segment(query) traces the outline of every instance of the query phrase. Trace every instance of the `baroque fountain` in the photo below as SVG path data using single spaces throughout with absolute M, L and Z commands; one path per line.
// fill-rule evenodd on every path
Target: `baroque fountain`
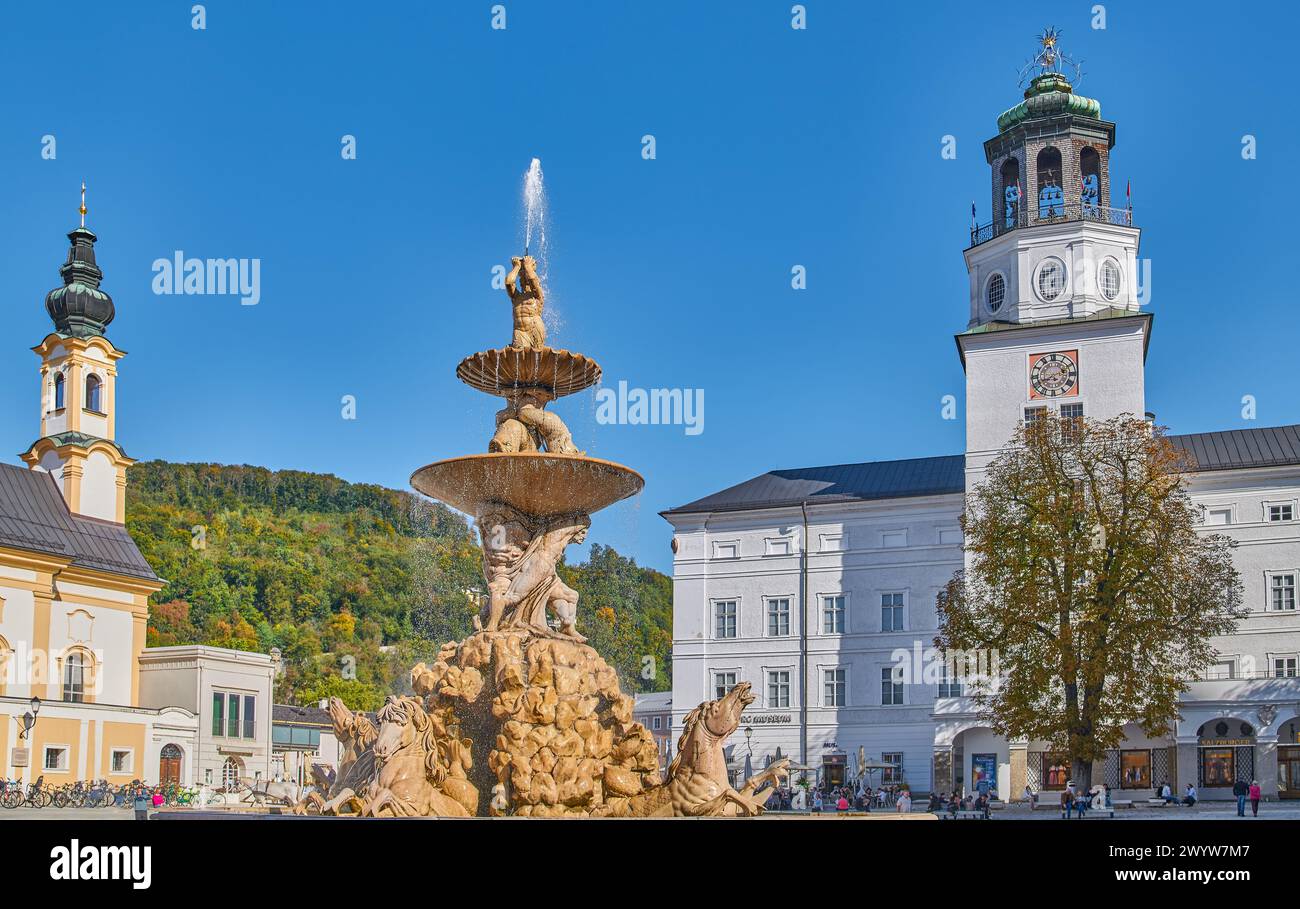
M 514 319 L 510 345 L 469 355 L 456 368 L 456 377 L 478 391 L 504 399 L 486 452 L 440 461 L 416 470 L 410 481 L 416 490 L 475 518 L 487 590 L 472 636 L 443 645 L 435 660 L 410 670 L 411 695 L 390 695 L 373 720 L 333 698 L 329 711 L 344 754 L 336 773 L 318 780 L 319 790 L 295 808 L 298 813 L 446 817 L 501 816 L 562 817 L 751 816 L 761 813 L 766 787 L 786 774 L 786 760 L 774 764 L 735 788 L 730 783 L 722 745 L 740 724 L 742 712 L 754 699 L 747 682 L 689 712 L 667 776 L 661 775 L 658 749 L 650 733 L 633 719 L 633 697 L 621 691 L 617 675 L 580 633 L 579 595 L 556 574 L 567 545 L 584 540 L 593 513 L 638 493 L 645 482 L 633 469 L 579 451 L 563 419 L 545 408 L 558 398 L 588 390 L 600 380 L 601 367 L 586 355 L 547 346 L 544 285 L 526 241 L 524 256 L 515 257 L 505 283 Z M 526 179 L 526 239 L 540 223 L 541 170 L 535 159 Z

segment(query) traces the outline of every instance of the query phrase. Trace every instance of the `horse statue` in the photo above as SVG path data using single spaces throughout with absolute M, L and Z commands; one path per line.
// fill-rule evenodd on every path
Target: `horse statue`
M 338 771 L 329 782 L 329 787 L 307 793 L 305 798 L 295 806 L 294 814 L 305 814 L 312 810 L 318 814 L 340 814 L 342 808 L 350 806 L 353 811 L 359 811 L 363 800 L 356 794 L 364 791 L 374 776 L 374 763 L 373 746 L 379 732 L 363 712 L 351 712 L 339 697 L 330 697 L 328 706 L 334 733 L 342 751 Z
M 684 730 L 677 743 L 677 753 L 668 769 L 665 782 L 630 799 L 629 814 L 640 817 L 686 816 L 691 817 L 747 817 L 761 814 L 766 797 L 758 794 L 766 784 L 775 784 L 788 774 L 789 759 L 783 758 L 746 780 L 739 789 L 731 787 L 723 748 L 725 740 L 738 728 L 743 710 L 755 700 L 750 683 L 742 681 L 721 698 L 703 703 L 688 714 L 684 721 Z
M 477 790 L 463 777 L 465 757 L 469 748 L 457 739 L 454 749 L 446 740 L 448 731 L 443 718 L 426 712 L 422 700 L 416 697 L 390 695 L 378 714 L 379 728 L 373 751 L 376 773 L 367 792 L 359 814 L 370 817 L 408 817 L 429 816 L 468 817 L 475 813 L 462 802 L 440 790 L 450 777 L 464 782 L 456 788 L 467 802 L 472 791 L 472 805 L 477 806 Z M 461 776 L 452 777 L 453 770 L 443 762 L 454 752 Z

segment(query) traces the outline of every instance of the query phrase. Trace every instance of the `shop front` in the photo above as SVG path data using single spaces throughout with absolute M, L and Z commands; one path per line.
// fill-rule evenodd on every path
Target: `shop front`
M 842 752 L 833 752 L 823 755 L 822 761 L 821 781 L 823 788 L 836 788 L 844 786 L 847 781 L 847 755 Z
M 1280 799 L 1300 799 L 1300 745 L 1278 745 L 1278 794 Z
M 1221 793 L 1208 793 L 1203 790 L 1226 790 L 1229 794 L 1237 781 L 1249 784 L 1257 778 L 1255 760 L 1256 751 L 1255 730 L 1250 723 L 1230 718 L 1226 718 L 1203 723 L 1198 732 L 1197 761 L 1197 784 L 1202 797 L 1222 797 Z

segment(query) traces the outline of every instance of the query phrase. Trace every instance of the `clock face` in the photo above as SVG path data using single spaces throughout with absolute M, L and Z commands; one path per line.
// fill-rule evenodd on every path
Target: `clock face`
M 1053 398 L 1078 394 L 1078 351 L 1061 351 L 1030 356 L 1030 390 L 1031 398 Z

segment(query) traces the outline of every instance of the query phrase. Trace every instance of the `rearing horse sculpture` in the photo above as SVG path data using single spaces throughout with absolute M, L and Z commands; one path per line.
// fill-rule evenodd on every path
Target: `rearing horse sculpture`
M 744 782 L 739 790 L 731 787 L 723 749 L 724 742 L 738 728 L 743 710 L 755 700 L 749 682 L 741 682 L 721 698 L 703 703 L 686 716 L 676 755 L 670 766 L 664 783 L 630 799 L 629 813 L 635 816 L 753 816 L 762 813 L 764 798 L 759 797 L 758 790 L 766 783 L 774 783 L 787 774 L 789 760 L 783 758 Z
M 360 811 L 361 816 L 392 816 L 403 817 L 428 816 L 469 817 L 472 813 L 460 802 L 439 790 L 448 775 L 442 759 L 447 752 L 439 724 L 425 710 L 420 698 L 405 696 L 389 696 L 378 714 L 379 730 L 373 749 L 376 772 Z
M 320 814 L 338 814 L 343 807 L 350 805 L 354 811 L 359 811 L 363 800 L 356 793 L 364 792 L 374 774 L 374 757 L 372 749 L 379 732 L 363 713 L 350 711 L 341 699 L 331 696 L 328 707 L 335 736 L 342 750 L 339 767 L 330 784 L 325 797 L 316 792 L 309 793 L 294 809 L 295 814 L 304 814 L 313 809 Z

